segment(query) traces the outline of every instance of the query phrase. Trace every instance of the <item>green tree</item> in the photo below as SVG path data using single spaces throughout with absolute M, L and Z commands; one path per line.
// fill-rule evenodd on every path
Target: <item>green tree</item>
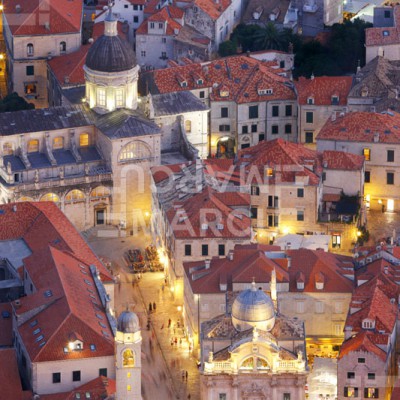
M 265 26 L 258 31 L 254 33 L 253 37 L 255 44 L 260 50 L 267 49 L 279 50 L 283 50 L 285 46 L 284 36 L 283 36 L 282 32 L 277 29 L 276 25 L 269 21 Z
M 230 40 L 223 42 L 219 45 L 219 49 L 218 52 L 221 57 L 225 57 L 231 55 L 233 55 L 237 53 L 237 46 L 235 42 Z
M 0 112 L 4 112 L 34 109 L 35 108 L 34 104 L 26 102 L 26 100 L 18 95 L 16 92 L 15 92 L 6 96 L 1 100 L 0 101 Z
M 257 25 L 253 25 L 239 24 L 234 30 L 231 35 L 230 39 L 238 45 L 236 46 L 241 46 L 243 52 L 260 50 L 256 46 L 254 42 L 254 36 L 257 32 L 261 30 L 261 27 Z

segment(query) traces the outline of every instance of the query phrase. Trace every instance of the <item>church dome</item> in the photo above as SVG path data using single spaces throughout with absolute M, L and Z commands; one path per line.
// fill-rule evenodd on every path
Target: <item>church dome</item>
M 139 331 L 140 331 L 140 325 L 138 317 L 136 314 L 130 311 L 124 311 L 119 315 L 117 323 L 117 329 L 119 332 L 126 333 L 135 333 Z
M 252 288 L 242 291 L 235 299 L 232 306 L 232 321 L 236 330 L 241 331 L 254 327 L 267 331 L 271 330 L 273 328 L 275 321 L 275 314 L 274 305 L 270 297 L 264 293 L 260 288 L 258 291 L 253 281 Z
M 86 66 L 92 70 L 102 72 L 107 72 L 109 73 L 127 71 L 133 68 L 136 64 L 136 58 L 132 46 L 124 39 L 118 36 L 117 25 L 117 21 L 112 17 L 111 11 L 105 20 L 105 33 L 91 45 L 86 58 Z

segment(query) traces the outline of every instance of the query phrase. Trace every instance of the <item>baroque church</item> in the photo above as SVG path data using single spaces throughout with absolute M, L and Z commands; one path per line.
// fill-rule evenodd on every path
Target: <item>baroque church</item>
M 182 162 L 206 156 L 207 144 L 207 107 L 191 93 L 170 93 L 142 98 L 138 96 L 137 86 L 139 71 L 134 52 L 128 42 L 118 35 L 117 25 L 110 8 L 105 23 L 104 34 L 92 44 L 88 52 L 84 69 L 86 83 L 85 94 L 78 104 L 44 109 L 28 110 L 0 114 L 0 203 L 28 201 L 54 201 L 80 231 L 99 225 L 113 225 L 127 230 L 139 224 L 146 223 L 151 211 L 149 169 L 155 165 Z

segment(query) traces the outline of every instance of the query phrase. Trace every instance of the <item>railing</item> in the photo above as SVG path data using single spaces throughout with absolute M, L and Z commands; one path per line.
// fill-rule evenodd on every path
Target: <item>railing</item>
M 19 191 L 25 191 L 56 187 L 63 186 L 70 186 L 86 183 L 110 181 L 112 180 L 112 173 L 103 173 L 103 174 L 83 176 L 73 177 L 65 177 L 64 179 L 56 178 L 50 180 L 42 181 L 35 183 L 24 183 L 16 185 Z
M 214 371 L 221 371 L 232 372 L 233 370 L 231 362 L 215 362 L 213 363 Z

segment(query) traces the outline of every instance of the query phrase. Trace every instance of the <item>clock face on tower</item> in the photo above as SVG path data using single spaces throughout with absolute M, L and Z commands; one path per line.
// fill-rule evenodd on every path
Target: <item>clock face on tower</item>
M 129 368 L 134 367 L 135 363 L 135 357 L 134 353 L 131 349 L 128 349 L 124 350 L 122 355 L 123 367 Z

